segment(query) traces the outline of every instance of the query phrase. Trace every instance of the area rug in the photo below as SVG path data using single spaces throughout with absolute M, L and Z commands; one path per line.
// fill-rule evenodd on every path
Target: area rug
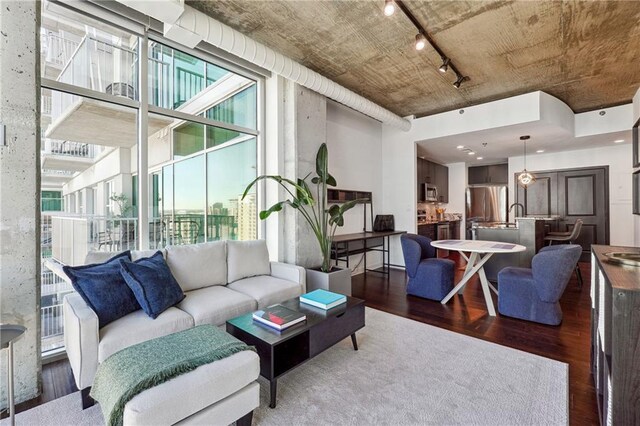
M 346 339 L 278 380 L 277 408 L 268 408 L 268 383 L 261 379 L 261 407 L 254 412 L 254 425 L 313 425 L 336 424 L 371 425 L 465 424 L 490 425 L 566 425 L 568 421 L 568 365 L 563 363 L 466 336 L 379 311 L 366 308 L 366 327 L 358 333 L 359 352 L 353 351 L 350 339 Z M 98 405 L 82 412 L 78 392 L 18 414 L 17 425 L 94 425 L 103 424 Z M 0 425 L 9 424 L 6 418 Z

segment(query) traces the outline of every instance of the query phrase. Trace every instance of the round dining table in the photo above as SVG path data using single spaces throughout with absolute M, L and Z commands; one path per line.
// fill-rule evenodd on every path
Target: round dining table
M 476 240 L 438 240 L 430 242 L 432 246 L 439 249 L 458 251 L 467 262 L 466 268 L 462 278 L 440 303 L 445 304 L 457 293 L 462 294 L 467 283 L 473 275 L 478 274 L 483 292 L 489 315 L 494 316 L 496 315 L 495 309 L 490 292 L 491 290 L 498 294 L 498 290 L 488 281 L 483 266 L 495 253 L 508 254 L 521 252 L 526 250 L 526 247 L 518 244 L 494 241 Z

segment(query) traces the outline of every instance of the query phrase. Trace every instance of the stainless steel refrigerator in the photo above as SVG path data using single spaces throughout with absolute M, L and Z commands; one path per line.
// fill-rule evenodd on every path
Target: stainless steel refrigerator
M 508 187 L 505 185 L 476 185 L 466 188 L 466 216 L 467 238 L 471 239 L 470 231 L 474 222 L 480 223 L 487 222 L 506 222 L 508 215 Z

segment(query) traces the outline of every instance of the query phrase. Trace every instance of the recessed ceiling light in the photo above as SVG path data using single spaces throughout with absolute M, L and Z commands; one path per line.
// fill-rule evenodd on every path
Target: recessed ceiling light
M 622 143 L 626 140 L 622 139 L 617 139 L 619 140 L 615 140 L 614 143 Z
M 468 155 L 472 156 L 476 154 L 475 152 L 471 151 L 467 153 L 469 154 Z
M 538 153 L 542 153 L 546 151 L 542 149 L 535 151 Z
M 424 49 L 425 46 L 427 41 L 425 35 L 421 33 L 418 33 L 415 38 L 415 49 L 419 51 Z
M 459 151 L 460 150 L 464 149 L 464 146 L 463 145 L 459 145 L 456 147 Z
M 386 16 L 390 16 L 394 14 L 395 10 L 395 6 L 393 2 L 393 0 L 385 0 L 384 15 Z
M 477 160 L 483 160 L 483 157 L 477 157 Z

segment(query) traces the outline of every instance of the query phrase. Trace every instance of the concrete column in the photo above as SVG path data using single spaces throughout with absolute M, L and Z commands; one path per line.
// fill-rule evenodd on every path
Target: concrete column
M 284 176 L 293 179 L 304 177 L 309 173 L 315 171 L 315 160 L 317 151 L 320 145 L 326 141 L 326 98 L 319 94 L 292 82 L 287 80 L 284 92 L 285 114 L 283 126 L 284 130 L 283 138 Z M 284 261 L 306 267 L 319 267 L 322 262 L 321 252 L 317 241 L 310 227 L 299 213 L 292 209 L 286 209 L 283 214 L 283 242 L 282 247 Z
M 15 344 L 15 387 L 16 403 L 37 397 L 41 385 L 40 306 L 39 276 L 40 272 L 40 219 L 39 215 L 40 155 L 40 127 L 39 123 L 40 105 L 40 67 L 39 63 L 40 45 L 39 35 L 40 19 L 40 2 L 31 0 L 9 1 L 2 0 L 0 11 L 0 122 L 6 126 L 6 146 L 0 146 L 0 322 L 19 323 L 27 327 L 27 332 Z M 0 407 L 6 407 L 6 396 L 7 365 L 4 350 L 0 363 Z

